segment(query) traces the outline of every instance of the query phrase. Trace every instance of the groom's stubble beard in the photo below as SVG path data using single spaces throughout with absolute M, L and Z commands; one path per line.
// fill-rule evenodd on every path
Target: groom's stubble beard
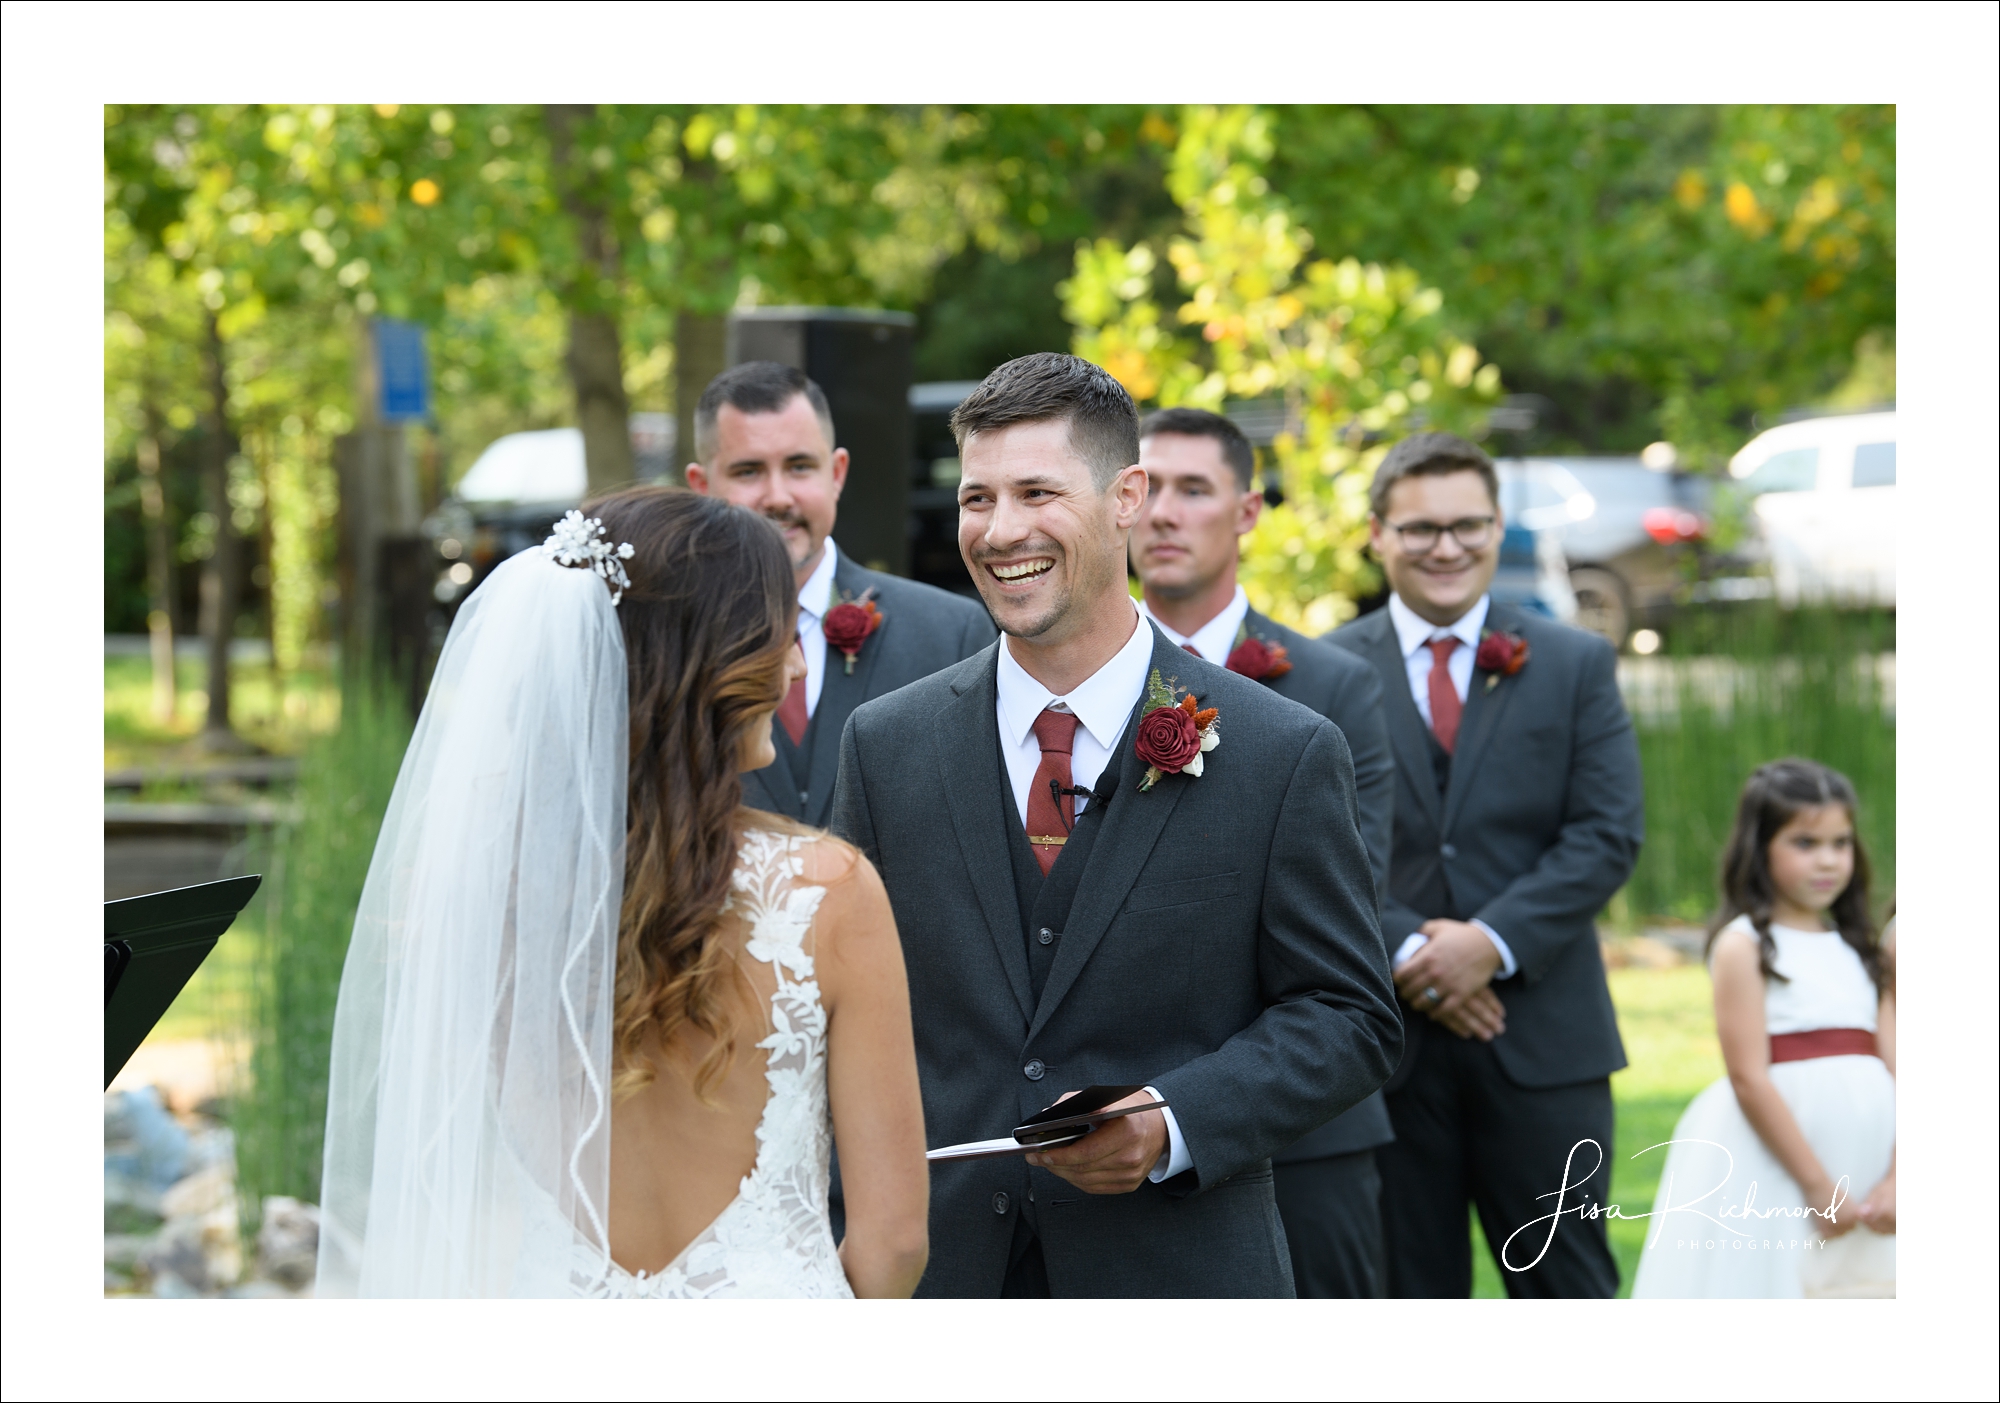
M 973 578 L 984 596 L 988 574 L 984 567 L 989 560 L 1044 554 L 1056 560 L 1050 572 L 1054 594 L 1040 613 L 1026 620 L 1010 620 L 992 599 L 987 604 L 1001 633 L 1033 642 L 1056 642 L 1063 623 L 1079 614 L 1087 615 L 1099 596 L 1110 591 L 1124 592 L 1126 545 L 1110 522 L 1111 499 L 1108 488 L 1101 497 L 1103 511 L 1094 518 L 1087 538 L 1067 544 L 1047 535 L 1003 551 L 975 548 L 971 561 Z

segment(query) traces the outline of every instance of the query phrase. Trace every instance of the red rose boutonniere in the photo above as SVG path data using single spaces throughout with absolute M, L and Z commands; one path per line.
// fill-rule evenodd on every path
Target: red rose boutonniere
M 1148 709 L 1141 715 L 1135 745 L 1136 756 L 1149 766 L 1138 788 L 1141 793 L 1153 787 L 1164 774 L 1184 773 L 1197 778 L 1203 773 L 1203 755 L 1219 746 L 1219 712 L 1216 708 L 1200 709 L 1195 695 L 1189 694 L 1176 699 L 1172 685 L 1163 682 L 1157 668 L 1151 674 L 1147 689 Z
M 1517 635 L 1489 630 L 1483 632 L 1475 657 L 1475 667 L 1488 673 L 1486 687 L 1489 692 L 1496 687 L 1501 676 L 1512 676 L 1520 672 L 1529 659 L 1529 646 L 1525 639 Z
M 828 610 L 822 621 L 822 631 L 827 643 L 845 656 L 845 673 L 853 674 L 855 661 L 865 641 L 880 627 L 884 617 L 872 599 L 873 589 L 865 592 L 859 601 L 852 600 L 836 604 Z
M 1292 668 L 1286 647 L 1249 634 L 1247 623 L 1240 627 L 1236 641 L 1225 663 L 1227 669 L 1253 680 L 1274 680 L 1287 674 Z

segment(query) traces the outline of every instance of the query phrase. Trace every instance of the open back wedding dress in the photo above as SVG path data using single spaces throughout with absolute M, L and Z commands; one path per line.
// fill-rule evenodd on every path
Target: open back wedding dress
M 742 844 L 728 907 L 746 926 L 745 955 L 770 974 L 769 1026 L 761 1042 L 768 1094 L 756 1132 L 756 1161 L 732 1202 L 661 1272 L 633 1276 L 611 1260 L 608 1235 L 613 987 L 624 865 L 628 682 L 624 646 L 607 577 L 547 548 L 504 561 L 464 605 L 453 624 L 376 844 L 344 969 L 332 1043 L 317 1291 L 326 1297 L 850 1295 L 827 1221 L 829 1131 L 825 1023 L 808 938 L 824 889 L 802 879 L 801 838 L 753 831 Z

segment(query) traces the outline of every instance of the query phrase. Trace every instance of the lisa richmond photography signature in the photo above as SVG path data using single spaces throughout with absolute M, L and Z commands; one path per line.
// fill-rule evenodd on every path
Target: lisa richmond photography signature
M 1653 1210 L 1626 1214 L 1618 1204 L 1592 1202 L 1586 1189 L 1606 1160 L 1604 1150 L 1595 1139 L 1578 1140 L 1566 1158 L 1561 1188 L 1537 1197 L 1556 1200 L 1554 1210 L 1519 1227 L 1506 1240 L 1499 1255 L 1501 1266 L 1518 1273 L 1538 1265 L 1552 1245 L 1557 1227 L 1566 1215 L 1580 1222 L 1602 1219 L 1630 1221 L 1655 1220 L 1645 1245 L 1649 1249 L 1659 1242 L 1672 1215 L 1685 1214 L 1712 1224 L 1726 1240 L 1761 1241 L 1762 1247 L 1825 1248 L 1826 1239 L 1810 1229 L 1809 1219 L 1833 1222 L 1849 1196 L 1848 1179 L 1842 1176 L 1826 1209 L 1790 1204 L 1761 1209 L 1756 1206 L 1758 1184 L 1751 1180 L 1740 1204 L 1719 1201 L 1733 1171 L 1733 1157 L 1725 1145 L 1702 1139 L 1667 1140 L 1632 1155 L 1633 1159 L 1680 1144 L 1708 1146 L 1722 1155 L 1722 1174 L 1715 1182 L 1679 1201 L 1672 1171 L 1663 1178 Z M 1517 1265 L 1510 1260 L 1516 1240 L 1530 1234 L 1524 1250 L 1533 1246 L 1536 1229 L 1542 1229 L 1540 1245 L 1532 1260 Z M 1773 1240 L 1767 1236 L 1773 1220 L 1800 1220 L 1800 1237 Z M 1579 1153 L 1587 1146 L 1595 1153 L 1595 1161 L 1581 1177 L 1574 1174 Z M 1688 1241 L 1686 1245 L 1717 1244 L 1713 1234 Z M 1767 1225 L 1760 1231 L 1749 1225 L 1753 1222 Z

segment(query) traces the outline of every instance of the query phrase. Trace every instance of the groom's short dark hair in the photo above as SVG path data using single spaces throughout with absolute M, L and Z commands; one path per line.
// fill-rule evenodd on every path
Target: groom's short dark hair
M 961 450 L 968 436 L 1020 424 L 1064 420 L 1071 449 L 1089 467 L 1094 485 L 1103 492 L 1120 472 L 1138 461 L 1138 416 L 1131 397 L 1113 376 L 1088 361 L 1062 353 L 1044 352 L 1013 359 L 994 369 L 951 415 L 951 426 Z

